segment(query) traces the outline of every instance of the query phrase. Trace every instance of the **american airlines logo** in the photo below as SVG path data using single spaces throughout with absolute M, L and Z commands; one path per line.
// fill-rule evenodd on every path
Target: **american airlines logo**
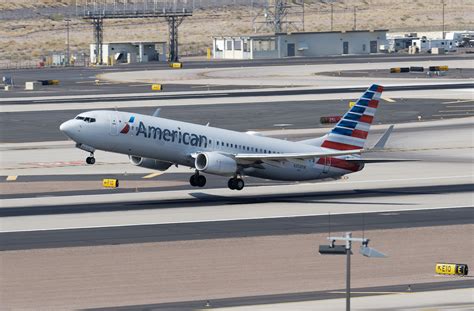
M 208 145 L 208 138 L 204 135 L 198 135 L 193 133 L 185 132 L 178 130 L 163 129 L 159 127 L 151 126 L 146 127 L 144 123 L 140 121 L 139 125 L 137 128 L 136 136 L 143 135 L 144 138 L 159 140 L 187 145 L 202 147 L 206 148 Z
M 120 132 L 120 133 L 125 134 L 127 134 L 129 132 L 130 128 L 130 124 L 133 124 L 135 117 L 133 116 L 131 116 L 128 122 L 127 121 L 124 127 Z

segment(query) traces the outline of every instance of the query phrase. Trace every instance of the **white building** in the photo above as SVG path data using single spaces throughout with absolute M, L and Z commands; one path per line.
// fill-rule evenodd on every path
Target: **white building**
M 236 59 L 255 59 L 268 58 L 301 57 L 309 57 L 352 54 L 363 54 L 378 53 L 381 45 L 386 44 L 386 38 L 387 30 L 359 30 L 355 31 L 311 32 L 279 33 L 273 35 L 239 36 L 213 37 L 213 58 Z
M 432 47 L 433 48 L 443 48 L 445 52 L 446 51 L 449 51 L 456 48 L 455 43 L 453 40 L 441 39 L 427 39 L 426 37 L 422 37 L 424 38 L 413 40 L 412 43 L 412 47 L 416 47 L 418 51 L 419 52 L 423 53 L 427 52 L 431 52 Z
M 133 63 L 138 62 L 161 61 L 166 61 L 166 42 L 109 42 L 102 44 L 102 63 L 110 65 L 117 63 Z M 96 60 L 97 55 L 96 44 L 90 44 L 90 59 L 91 63 L 97 63 Z

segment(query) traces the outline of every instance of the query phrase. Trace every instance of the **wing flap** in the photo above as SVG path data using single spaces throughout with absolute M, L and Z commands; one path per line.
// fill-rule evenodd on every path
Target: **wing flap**
M 236 160 L 249 161 L 260 161 L 273 160 L 280 161 L 285 160 L 290 161 L 295 161 L 314 158 L 334 157 L 338 156 L 349 155 L 355 155 L 360 154 L 365 151 L 362 149 L 358 149 L 354 150 L 345 150 L 341 151 L 337 150 L 329 150 L 325 152 L 321 152 L 297 153 L 291 153 L 269 154 L 236 154 L 235 157 Z

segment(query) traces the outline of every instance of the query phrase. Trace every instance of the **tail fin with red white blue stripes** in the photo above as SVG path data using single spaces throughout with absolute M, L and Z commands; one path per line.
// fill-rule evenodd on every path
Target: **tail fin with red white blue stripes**
M 374 84 L 364 92 L 364 93 L 349 110 L 329 133 L 322 138 L 320 146 L 326 148 L 338 150 L 346 150 L 361 149 L 363 148 L 371 125 L 384 87 Z

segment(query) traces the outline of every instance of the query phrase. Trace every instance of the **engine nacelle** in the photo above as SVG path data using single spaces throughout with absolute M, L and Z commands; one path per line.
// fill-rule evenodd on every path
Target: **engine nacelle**
M 231 176 L 235 174 L 237 170 L 237 164 L 235 160 L 231 157 L 217 152 L 207 152 L 198 154 L 195 160 L 195 167 L 198 171 L 202 171 L 208 173 L 226 176 Z
M 172 164 L 172 163 L 157 160 L 149 158 L 144 158 L 136 156 L 129 156 L 130 161 L 133 165 L 142 167 L 155 170 L 164 171 L 168 169 Z

